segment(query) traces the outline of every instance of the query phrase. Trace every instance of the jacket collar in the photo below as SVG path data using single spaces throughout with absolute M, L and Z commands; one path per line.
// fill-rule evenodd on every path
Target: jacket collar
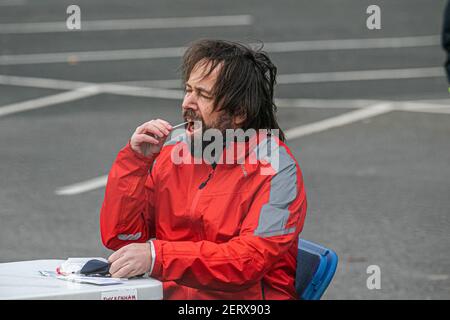
M 231 141 L 226 141 L 223 148 L 215 158 L 215 161 L 218 167 L 227 168 L 232 168 L 239 165 L 244 165 L 248 168 L 257 165 L 258 160 L 257 151 L 258 146 L 263 143 L 266 139 L 270 138 L 270 133 L 263 130 L 259 130 L 247 137 L 244 141 L 238 141 L 236 138 Z M 214 166 L 214 162 L 211 163 L 204 159 L 197 158 L 192 155 L 189 147 L 190 139 L 185 133 L 182 136 L 176 139 L 184 144 L 184 149 L 181 154 L 182 158 L 181 165 L 185 164 L 210 165 Z

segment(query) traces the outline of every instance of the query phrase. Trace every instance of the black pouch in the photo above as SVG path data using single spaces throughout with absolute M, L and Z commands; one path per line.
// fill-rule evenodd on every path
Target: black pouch
M 81 274 L 88 276 L 97 276 L 110 277 L 109 268 L 110 268 L 110 264 L 106 262 L 95 259 L 92 259 L 87 262 L 80 271 Z

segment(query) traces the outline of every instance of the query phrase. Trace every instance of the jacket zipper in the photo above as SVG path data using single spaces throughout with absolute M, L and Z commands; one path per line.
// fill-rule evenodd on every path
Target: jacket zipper
M 193 215 L 197 205 L 200 197 L 203 191 L 207 184 L 213 176 L 216 167 L 217 166 L 213 165 L 213 169 L 210 172 L 206 180 L 202 182 L 199 186 L 197 191 L 192 202 L 190 209 L 190 213 L 191 217 Z M 204 239 L 205 238 L 203 230 L 203 223 L 201 223 L 199 232 L 200 232 L 202 239 Z
M 266 300 L 265 297 L 264 287 L 264 283 L 262 279 L 261 282 L 261 286 L 262 296 L 262 300 Z
M 187 289 L 187 300 L 191 300 L 192 298 L 192 296 L 191 289 L 192 291 L 191 287 L 186 287 Z

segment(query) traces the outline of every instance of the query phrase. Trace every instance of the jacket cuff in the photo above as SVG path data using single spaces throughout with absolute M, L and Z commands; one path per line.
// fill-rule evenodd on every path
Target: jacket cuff
M 152 240 L 155 256 L 153 262 L 152 261 L 153 266 L 149 276 L 158 279 L 161 279 L 163 272 L 163 263 L 162 242 L 164 241 L 158 240 Z
M 127 155 L 129 159 L 133 159 L 139 166 L 144 168 L 148 171 L 152 166 L 154 161 L 159 154 L 155 154 L 150 157 L 147 157 L 135 151 L 131 148 L 130 141 L 129 141 L 125 147 L 124 146 L 123 150 Z
M 153 242 L 153 238 L 152 240 L 146 241 L 150 244 L 151 258 L 151 266 L 149 272 L 149 274 L 151 274 L 153 270 L 155 262 L 155 260 L 156 256 Z

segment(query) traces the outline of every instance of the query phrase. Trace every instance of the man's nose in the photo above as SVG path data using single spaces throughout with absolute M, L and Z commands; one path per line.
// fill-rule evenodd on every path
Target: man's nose
M 188 93 L 184 96 L 184 97 L 182 105 L 182 109 L 185 110 L 190 109 L 197 110 L 198 108 L 197 100 L 194 93 L 192 92 Z

